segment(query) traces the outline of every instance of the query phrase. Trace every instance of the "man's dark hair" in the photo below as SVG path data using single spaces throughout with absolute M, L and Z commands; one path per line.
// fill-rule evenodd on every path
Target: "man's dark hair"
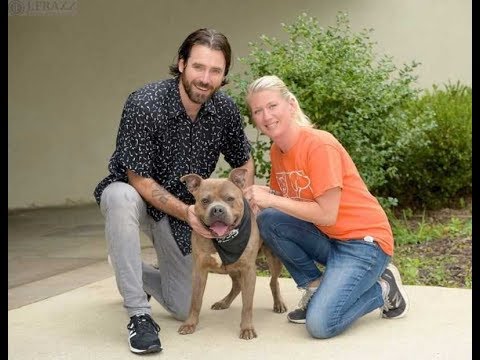
M 221 84 L 222 86 L 228 83 L 226 76 L 228 74 L 231 62 L 231 48 L 227 38 L 221 33 L 213 29 L 202 28 L 191 33 L 184 41 L 179 48 L 177 56 L 176 62 L 169 67 L 169 73 L 174 76 L 179 76 L 180 72 L 178 68 L 178 61 L 183 59 L 185 63 L 188 61 L 193 45 L 201 45 L 209 47 L 210 49 L 222 51 L 226 62 L 224 78 Z

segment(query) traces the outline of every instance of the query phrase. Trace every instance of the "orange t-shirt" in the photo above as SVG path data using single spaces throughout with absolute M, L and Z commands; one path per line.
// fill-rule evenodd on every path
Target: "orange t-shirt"
M 329 189 L 336 187 L 341 187 L 341 195 L 337 219 L 334 225 L 328 226 L 316 225 L 321 231 L 331 238 L 342 240 L 362 239 L 366 236 L 372 236 L 385 253 L 392 256 L 394 247 L 391 227 L 385 212 L 377 200 L 368 190 L 349 154 L 335 137 L 326 131 L 307 128 L 302 128 L 299 138 L 293 147 L 286 153 L 282 153 L 274 143 L 270 149 L 271 167 L 270 185 L 272 189 L 281 192 L 284 197 L 302 201 L 312 201 Z

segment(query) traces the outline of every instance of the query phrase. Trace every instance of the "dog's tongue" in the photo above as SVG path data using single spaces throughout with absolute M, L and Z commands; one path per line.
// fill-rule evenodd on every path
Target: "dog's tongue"
M 217 221 L 210 226 L 210 230 L 214 231 L 219 237 L 221 237 L 225 236 L 228 229 L 228 226 L 222 222 Z

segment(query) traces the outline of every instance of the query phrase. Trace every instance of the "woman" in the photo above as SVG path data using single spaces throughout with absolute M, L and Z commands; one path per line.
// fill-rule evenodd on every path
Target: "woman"
M 288 314 L 288 320 L 295 323 L 306 323 L 307 330 L 314 338 L 329 338 L 340 334 L 362 316 L 381 307 L 382 317 L 390 319 L 404 317 L 408 311 L 409 303 L 397 268 L 390 263 L 394 245 L 392 232 L 386 214 L 374 196 L 369 192 L 349 154 L 334 136 L 326 131 L 314 129 L 300 107 L 296 98 L 288 89 L 282 80 L 275 76 L 263 76 L 248 86 L 247 101 L 254 122 L 258 129 L 273 141 L 270 152 L 271 166 L 270 187 L 255 185 L 245 188 L 245 195 L 254 210 L 258 212 L 258 225 L 263 239 L 281 259 L 299 288 L 305 290 L 297 309 Z M 324 271 L 318 268 L 318 264 L 324 265 Z

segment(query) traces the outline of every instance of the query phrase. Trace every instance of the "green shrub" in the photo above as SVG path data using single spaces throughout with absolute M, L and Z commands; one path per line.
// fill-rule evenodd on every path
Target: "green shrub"
M 252 123 L 245 102 L 246 87 L 253 80 L 264 75 L 275 74 L 284 80 L 316 127 L 324 129 L 335 135 L 351 155 L 367 185 L 373 193 L 397 174 L 398 170 L 395 165 L 415 143 L 420 149 L 429 145 L 425 132 L 434 126 L 431 111 L 417 108 L 414 114 L 407 105 L 419 96 L 421 90 L 414 88 L 416 77 L 412 72 L 420 63 L 405 64 L 399 69 L 394 65 L 391 56 L 378 56 L 374 51 L 375 43 L 370 40 L 371 29 L 355 33 L 351 31 L 347 13 L 338 13 L 335 25 L 325 29 L 320 27 L 316 19 L 302 13 L 292 25 L 281 24 L 290 39 L 284 42 L 262 35 L 258 43 L 249 43 L 251 50 L 248 56 L 238 60 L 248 66 L 244 74 L 233 74 L 233 87 L 230 91 L 248 122 Z M 255 160 L 257 177 L 268 178 L 270 167 L 266 154 L 270 145 L 269 139 L 260 134 L 253 144 L 253 156 Z M 383 202 L 395 203 L 395 199 L 389 199 L 386 193 Z
M 428 109 L 433 110 L 437 126 L 427 131 L 429 147 L 413 145 L 404 156 L 396 165 L 398 170 L 397 176 L 388 182 L 380 192 L 397 198 L 402 206 L 433 209 L 462 206 L 463 196 L 469 197 L 472 193 L 472 88 L 458 83 L 454 84 L 447 83 L 442 91 L 436 84 L 431 91 L 426 91 L 422 97 L 410 104 L 412 114 L 422 113 Z

